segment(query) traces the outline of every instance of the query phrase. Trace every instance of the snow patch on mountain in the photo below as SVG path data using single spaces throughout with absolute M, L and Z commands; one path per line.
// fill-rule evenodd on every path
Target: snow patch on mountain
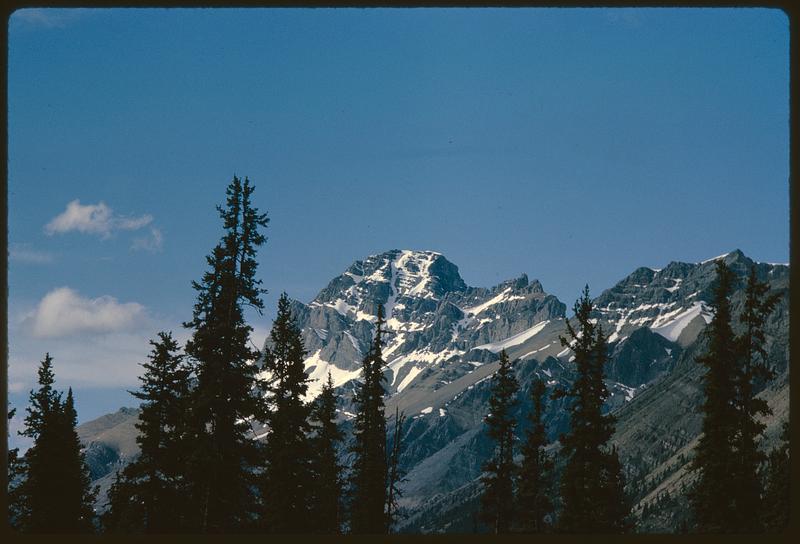
M 651 324 L 649 328 L 654 332 L 674 342 L 679 338 L 681 333 L 690 322 L 698 316 L 701 316 L 707 324 L 712 320 L 712 316 L 702 301 L 695 303 L 687 309 L 680 309 L 662 315 Z
M 344 370 L 325 360 L 320 357 L 321 350 L 318 350 L 305 361 L 305 371 L 309 378 L 308 389 L 304 400 L 310 400 L 318 396 L 327 380 L 328 373 L 330 372 L 334 387 L 340 386 L 351 380 L 358 378 L 361 373 L 361 369 L 351 370 Z
M 513 290 L 509 287 L 507 288 L 499 294 L 483 303 L 473 307 L 464 308 L 463 311 L 466 314 L 471 314 L 476 316 L 493 305 L 513 300 L 521 300 L 525 298 L 524 296 L 514 295 L 509 296 L 509 293 Z
M 472 349 L 484 349 L 496 353 L 502 350 L 522 343 L 533 337 L 544 329 L 550 322 L 549 320 L 545 320 L 528 329 L 499 342 L 483 344 Z

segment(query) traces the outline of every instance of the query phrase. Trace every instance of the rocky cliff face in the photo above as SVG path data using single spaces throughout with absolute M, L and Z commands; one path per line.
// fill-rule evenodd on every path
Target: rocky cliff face
M 483 419 L 488 409 L 489 379 L 496 369 L 499 352 L 504 348 L 516 362 L 515 371 L 520 384 L 518 437 L 524 437 L 531 382 L 537 375 L 551 388 L 573 381 L 572 352 L 560 344 L 558 336 L 565 333 L 565 305 L 525 275 L 488 288 L 466 286 L 456 267 L 438 252 L 393 250 L 355 262 L 307 304 L 292 300 L 292 308 L 309 354 L 304 366 L 311 381 L 308 398 L 315 397 L 329 371 L 338 390 L 340 422 L 349 436 L 353 414 L 352 395 L 360 376 L 361 362 L 374 333 L 378 304 L 384 304 L 387 319 L 384 352 L 388 416 L 397 408 L 408 416 L 402 439 L 401 467 L 407 473 L 401 504 L 407 515 L 399 529 L 415 532 L 472 531 L 480 468 L 493 447 L 484 434 Z M 616 442 L 631 479 L 639 507 L 659 493 L 666 474 L 676 474 L 699 431 L 700 369 L 693 359 L 702 348 L 701 331 L 712 317 L 708 307 L 715 275 L 714 258 L 701 263 L 672 262 L 660 270 L 640 268 L 595 298 L 595 317 L 609 336 L 611 357 L 605 374 L 611 395 L 605 409 L 619 414 Z M 762 392 L 776 408 L 770 426 L 788 411 L 788 266 L 757 263 L 758 274 L 784 295 L 768 324 L 770 358 L 779 375 Z M 92 473 L 102 480 L 110 478 L 108 470 L 131 457 L 130 451 L 113 456 L 123 442 L 119 437 L 106 441 L 110 431 L 101 424 L 81 435 L 97 463 Z M 569 423 L 563 400 L 547 402 L 545 417 L 553 449 Z M 753 262 L 738 250 L 722 256 L 741 279 L 740 289 Z M 671 521 L 640 519 L 641 526 L 650 530 L 669 530 Z M 133 416 L 125 413 L 117 434 L 131 435 Z M 740 290 L 734 297 L 734 313 L 738 312 L 743 296 Z M 343 461 L 348 462 L 347 443 L 342 448 Z

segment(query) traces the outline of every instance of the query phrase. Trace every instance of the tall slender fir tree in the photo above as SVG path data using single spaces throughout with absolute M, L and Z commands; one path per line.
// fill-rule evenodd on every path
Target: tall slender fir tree
M 562 452 L 566 459 L 560 486 L 563 505 L 558 525 L 559 531 L 573 533 L 621 533 L 628 529 L 628 510 L 621 490 L 624 483 L 615 450 L 607 451 L 607 444 L 613 434 L 615 418 L 609 414 L 603 414 L 603 404 L 609 394 L 604 381 L 604 367 L 608 357 L 607 342 L 601 327 L 590 317 L 593 309 L 588 286 L 573 307 L 578 326 L 577 332 L 567 320 L 568 339 L 560 336 L 561 345 L 573 349 L 577 377 L 568 391 L 557 390 L 553 398 L 571 397 L 569 432 L 561 436 Z
M 148 362 L 143 363 L 144 375 L 139 378 L 142 383 L 140 390 L 131 393 L 143 402 L 136 427 L 139 433 L 136 439 L 140 449 L 140 455 L 126 466 L 109 494 L 110 505 L 103 517 L 103 523 L 107 531 L 158 533 L 173 533 L 187 528 L 185 498 L 189 490 L 184 471 L 191 445 L 187 425 L 191 370 L 185 363 L 177 343 L 169 332 L 158 332 L 158 341 L 151 340 L 152 349 Z
M 353 397 L 357 408 L 354 424 L 354 444 L 352 450 L 354 456 L 351 479 L 350 531 L 355 534 L 384 534 L 388 532 L 389 526 L 385 508 L 387 497 L 386 479 L 387 469 L 386 434 L 386 423 L 384 415 L 385 378 L 383 374 L 385 363 L 382 356 L 382 339 L 384 320 L 384 307 L 380 304 L 373 342 L 363 361 L 363 380 Z
M 63 530 L 58 532 L 82 533 L 94 531 L 94 502 L 97 491 L 91 488 L 90 484 L 91 480 L 89 471 L 76 429 L 77 423 L 77 413 L 74 406 L 73 390 L 69 387 L 66 398 L 59 413 L 59 429 L 57 442 L 61 451 L 60 460 L 60 471 L 62 476 L 59 480 L 60 500 L 58 516 L 63 524 Z
M 697 479 L 689 494 L 694 527 L 697 531 L 713 533 L 736 532 L 739 524 L 736 505 L 737 485 L 734 476 L 740 464 L 734 449 L 737 438 L 737 427 L 740 421 L 737 405 L 737 348 L 732 326 L 730 298 L 736 278 L 723 260 L 716 263 L 717 273 L 712 304 L 714 315 L 706 330 L 709 344 L 707 353 L 697 358 L 697 362 L 705 366 L 704 384 L 705 400 L 702 407 L 704 414 L 702 433 L 695 451 L 692 467 L 697 474 Z
M 227 190 L 226 208 L 216 207 L 223 221 L 224 235 L 207 259 L 209 268 L 200 282 L 191 282 L 198 294 L 192 320 L 183 325 L 194 330 L 185 350 L 192 360 L 197 382 L 192 395 L 191 418 L 194 425 L 194 454 L 189 461 L 194 517 L 189 521 L 194 530 L 210 533 L 244 531 L 253 526 L 258 512 L 255 470 L 263 464 L 260 444 L 251 439 L 253 419 L 264 420 L 266 416 L 256 362 L 261 352 L 250 347 L 249 336 L 252 329 L 244 320 L 244 307 L 248 306 L 260 312 L 263 308 L 261 282 L 255 278 L 257 266 L 256 251 L 266 240 L 259 230 L 268 224 L 267 214 L 260 214 L 251 201 L 254 188 L 246 177 L 243 182 L 235 175 Z
M 265 455 L 266 467 L 260 483 L 264 508 L 263 512 L 262 527 L 268 531 L 283 534 L 308 532 L 308 523 L 314 484 L 311 470 L 312 452 L 309 442 L 309 427 L 310 406 L 304 402 L 308 379 L 304 370 L 305 348 L 291 312 L 289 298 L 284 292 L 279 299 L 277 314 L 271 332 L 272 345 L 265 350 L 265 368 L 270 374 L 268 394 L 270 405 L 267 420 L 270 429 L 266 440 Z
M 70 388 L 66 401 L 62 402 L 62 395 L 53 388 L 54 382 L 52 359 L 48 353 L 38 369 L 39 390 L 31 391 L 25 430 L 21 434 L 33 439 L 33 444 L 24 455 L 22 480 L 15 492 L 15 510 L 18 515 L 17 526 L 22 532 L 37 533 L 76 533 L 93 531 L 93 494 L 89 487 L 89 477 L 75 428 L 76 418 L 72 393 Z
M 743 311 L 739 319 L 745 329 L 737 339 L 740 359 L 736 380 L 736 405 L 739 420 L 736 431 L 734 447 L 738 463 L 735 473 L 732 477 L 736 483 L 734 500 L 736 512 L 737 532 L 750 533 L 762 531 L 762 499 L 763 490 L 759 470 L 760 466 L 767 460 L 767 456 L 758 448 L 758 438 L 767 426 L 758 417 L 770 415 L 771 411 L 765 400 L 756 396 L 758 385 L 771 378 L 774 374 L 767 365 L 766 337 L 764 327 L 767 319 L 774 309 L 779 299 L 777 292 L 767 296 L 769 284 L 758 280 L 755 265 L 752 265 L 745 292 L 746 298 Z
M 386 514 L 388 526 L 390 532 L 402 514 L 399 505 L 399 500 L 402 496 L 402 491 L 399 485 L 405 481 L 405 474 L 404 470 L 400 468 L 400 454 L 402 447 L 402 438 L 403 428 L 406 418 L 396 405 L 394 419 L 395 423 L 392 440 L 388 447 L 389 452 L 387 482 L 387 493 Z
M 342 477 L 342 469 L 337 458 L 337 445 L 342 440 L 343 435 L 336 421 L 336 398 L 332 378 L 330 372 L 312 411 L 312 421 L 315 427 L 315 433 L 312 439 L 312 448 L 314 452 L 312 459 L 312 470 L 314 477 L 314 494 L 312 502 L 310 520 L 312 524 L 312 532 L 330 534 L 339 534 L 341 529 L 341 503 L 343 482 Z
M 491 394 L 489 401 L 490 412 L 485 418 L 488 436 L 495 442 L 494 454 L 483 466 L 484 475 L 480 478 L 485 488 L 481 497 L 481 518 L 491 529 L 494 534 L 509 533 L 513 520 L 514 512 L 514 481 L 516 469 L 513 458 L 514 429 L 516 424 L 513 412 L 517 402 L 515 398 L 518 390 L 518 385 L 512 369 L 512 364 L 506 352 L 502 349 L 498 371 L 492 376 Z
M 541 533 L 550 530 L 548 518 L 552 515 L 554 508 L 550 498 L 553 461 L 544 449 L 547 444 L 547 440 L 543 418 L 544 395 L 546 390 L 544 382 L 538 377 L 532 382 L 531 391 L 533 409 L 529 415 L 530 425 L 522 452 L 523 456 L 518 485 L 517 508 L 517 522 L 521 531 L 527 533 Z

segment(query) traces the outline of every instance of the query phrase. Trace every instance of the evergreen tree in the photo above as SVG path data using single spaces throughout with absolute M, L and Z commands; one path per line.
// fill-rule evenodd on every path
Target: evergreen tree
M 58 532 L 90 532 L 94 530 L 94 510 L 93 505 L 97 491 L 92 489 L 90 485 L 91 479 L 76 429 L 77 423 L 77 415 L 74 405 L 73 391 L 69 387 L 66 400 L 60 408 L 58 434 L 60 472 L 62 476 L 59 480 L 59 502 L 58 515 L 63 529 Z
M 733 479 L 736 483 L 734 502 L 736 510 L 737 532 L 749 533 L 762 531 L 761 518 L 761 496 L 763 492 L 758 468 L 768 459 L 759 449 L 757 441 L 766 426 L 758 418 L 772 413 L 764 399 L 756 397 L 756 388 L 759 383 L 771 378 L 773 374 L 767 365 L 764 325 L 779 299 L 778 293 L 766 296 L 769 290 L 768 282 L 758 282 L 755 265 L 751 269 L 745 293 L 746 297 L 744 309 L 739 321 L 744 325 L 744 331 L 738 339 L 739 356 L 741 360 L 736 377 L 737 394 L 736 403 L 739 420 L 736 431 L 734 445 L 738 463 Z
M 313 532 L 332 534 L 339 534 L 341 524 L 342 468 L 339 464 L 337 456 L 337 444 L 342 440 L 343 435 L 336 422 L 336 397 L 334 391 L 332 378 L 330 372 L 317 400 L 312 415 L 316 430 L 312 442 L 313 455 L 312 460 L 312 470 L 314 477 L 314 493 L 310 518 L 313 525 Z
M 402 494 L 399 484 L 405 480 L 405 473 L 399 466 L 399 461 L 402 442 L 402 436 L 403 426 L 406 418 L 403 413 L 399 412 L 399 407 L 396 407 L 395 414 L 395 425 L 388 463 L 386 516 L 389 530 L 394 526 L 400 516 L 398 501 Z
M 192 358 L 197 382 L 192 394 L 191 417 L 193 425 L 193 455 L 189 462 L 194 516 L 190 526 L 201 532 L 228 532 L 245 530 L 254 523 L 258 507 L 255 470 L 262 465 L 261 447 L 252 438 L 252 418 L 263 420 L 266 416 L 256 361 L 261 353 L 249 346 L 249 335 L 252 329 L 245 321 L 243 312 L 245 304 L 260 313 L 263 308 L 261 281 L 254 279 L 257 267 L 256 251 L 266 240 L 258 230 L 267 226 L 268 218 L 252 205 L 251 198 L 254 188 L 246 177 L 243 183 L 235 175 L 227 190 L 227 205 L 217 209 L 223 222 L 224 235 L 207 259 L 210 269 L 204 274 L 201 282 L 191 282 L 198 295 L 192 320 L 183 325 L 195 330 L 184 351 Z
M 180 531 L 186 525 L 185 497 L 188 491 L 184 468 L 189 456 L 188 428 L 186 423 L 190 388 L 190 368 L 185 364 L 177 343 L 169 332 L 160 332 L 158 341 L 149 341 L 153 348 L 148 361 L 142 365 L 146 372 L 139 378 L 142 383 L 141 390 L 131 394 L 143 401 L 136 428 L 139 432 L 136 440 L 140 448 L 140 455 L 125 468 L 109 495 L 110 508 L 102 518 L 107 530 L 131 531 L 151 533 L 168 533 Z
M 516 404 L 516 396 L 518 385 L 508 355 L 502 349 L 499 368 L 492 378 L 491 395 L 489 399 L 490 412 L 485 419 L 488 435 L 495 443 L 494 455 L 483 466 L 484 475 L 480 478 L 485 488 L 481 500 L 481 518 L 491 529 L 494 534 L 508 533 L 513 520 L 514 506 L 514 493 L 513 482 L 516 470 L 513 458 L 513 446 L 515 421 L 513 411 Z
M 124 470 L 117 470 L 114 480 L 107 493 L 107 510 L 101 515 L 100 522 L 103 532 L 111 534 L 120 533 L 140 533 L 144 531 L 144 521 L 146 517 L 144 500 L 139 494 L 142 490 L 128 475 L 128 471 Z
M 791 467 L 789 445 L 789 426 L 788 421 L 783 424 L 782 444 L 771 452 L 767 461 L 766 474 L 766 481 L 762 514 L 762 523 L 766 531 L 773 533 L 782 532 L 787 528 L 790 517 L 790 471 Z
M 314 483 L 312 479 L 311 466 L 312 453 L 308 439 L 310 408 L 303 399 L 307 391 L 307 377 L 304 370 L 305 349 L 298 329 L 291 314 L 289 297 L 284 292 L 279 299 L 277 315 L 271 331 L 272 346 L 265 350 L 265 368 L 270 374 L 269 394 L 270 408 L 267 420 L 270 429 L 265 448 L 266 467 L 261 482 L 262 496 L 264 504 L 263 527 L 274 533 L 308 533 L 308 522 Z
M 606 531 L 612 533 L 627 533 L 634 527 L 630 516 L 631 506 L 629 499 L 625 491 L 625 482 L 617 449 L 615 445 L 602 457 L 604 462 L 600 474 L 601 488 L 605 496 L 600 503 L 604 509 L 603 514 L 606 524 Z
M 93 495 L 89 488 L 89 477 L 75 428 L 76 416 L 71 388 L 65 402 L 61 401 L 62 395 L 53 388 L 54 378 L 52 359 L 48 353 L 38 369 L 39 390 L 31 391 L 25 430 L 21 434 L 33 439 L 33 445 L 25 452 L 22 481 L 15 491 L 15 509 L 18 516 L 18 526 L 21 531 L 32 533 L 64 533 L 91 532 L 93 528 Z
M 712 304 L 714 315 L 706 329 L 709 345 L 707 353 L 696 360 L 707 368 L 704 378 L 705 401 L 702 407 L 704 414 L 701 437 L 695 451 L 692 467 L 699 475 L 689 494 L 695 528 L 700 532 L 736 532 L 738 524 L 735 500 L 737 483 L 733 477 L 739 465 L 734 449 L 738 425 L 740 420 L 736 404 L 737 400 L 737 353 L 735 337 L 731 325 L 732 321 L 730 299 L 734 281 L 734 275 L 722 259 L 717 264 L 717 275 Z
M 388 532 L 388 521 L 385 508 L 387 497 L 386 479 L 387 469 L 386 440 L 386 423 L 384 415 L 385 378 L 383 374 L 382 339 L 384 320 L 383 306 L 379 305 L 374 338 L 369 350 L 363 360 L 363 381 L 354 396 L 354 402 L 357 408 L 354 423 L 354 444 L 352 450 L 354 456 L 351 479 L 350 531 L 355 534 L 384 534 Z
M 592 305 L 587 285 L 581 297 L 574 305 L 575 318 L 578 322 L 577 332 L 567 320 L 567 329 L 570 339 L 560 337 L 561 344 L 572 349 L 578 377 L 568 391 L 557 390 L 553 398 L 566 396 L 572 399 L 570 407 L 570 431 L 560 437 L 563 455 L 567 458 L 560 484 L 563 507 L 559 521 L 559 529 L 564 532 L 620 533 L 627 529 L 627 510 L 622 491 L 623 479 L 615 451 L 607 452 L 606 445 L 614 431 L 614 417 L 601 411 L 609 394 L 604 381 L 604 367 L 608 357 L 607 342 L 601 327 L 591 319 Z
M 544 451 L 547 441 L 543 419 L 543 398 L 546 389 L 543 381 L 537 377 L 532 383 L 531 394 L 533 405 L 533 409 L 529 416 L 530 422 L 530 427 L 527 432 L 527 438 L 522 450 L 523 458 L 519 479 L 517 504 L 518 504 L 517 516 L 521 532 L 532 533 L 539 533 L 547 531 L 550 527 L 547 519 L 552 513 L 554 508 L 550 498 L 551 480 L 553 465 L 552 458 Z
M 19 448 L 8 449 L 7 461 L 8 473 L 8 492 L 7 496 L 8 502 L 8 514 L 9 526 L 13 529 L 17 530 L 21 529 L 20 523 L 23 517 L 22 509 L 23 505 L 21 494 L 21 485 L 25 470 L 23 460 L 19 455 Z M 10 430 L 10 424 L 16 413 L 16 409 L 10 409 L 7 414 Z

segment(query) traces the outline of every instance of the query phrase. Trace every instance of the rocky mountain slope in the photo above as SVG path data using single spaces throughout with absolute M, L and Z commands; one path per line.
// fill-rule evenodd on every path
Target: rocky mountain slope
M 530 381 L 537 375 L 551 388 L 573 380 L 570 350 L 561 346 L 557 336 L 565 333 L 566 305 L 525 275 L 489 288 L 468 287 L 460 276 L 457 267 L 437 252 L 394 250 L 356 262 L 327 285 L 310 303 L 291 302 L 309 354 L 305 364 L 310 380 L 309 399 L 316 395 L 329 371 L 340 396 L 339 414 L 347 433 L 353 416 L 352 393 L 359 377 L 361 361 L 373 335 L 378 305 L 386 307 L 387 415 L 393 415 L 396 407 L 409 417 L 403 433 L 401 464 L 406 474 L 401 505 L 407 514 L 399 529 L 412 532 L 473 531 L 480 466 L 492 451 L 481 422 L 488 408 L 489 382 L 502 348 L 515 360 L 520 391 L 518 436 L 524 436 Z M 701 331 L 712 317 L 708 307 L 714 275 L 714 258 L 701 263 L 671 263 L 659 270 L 641 267 L 595 299 L 596 316 L 609 336 L 612 357 L 606 373 L 611 396 L 606 409 L 617 411 L 619 422 L 614 441 L 619 445 L 639 513 L 644 505 L 672 489 L 671 496 L 680 496 L 680 475 L 699 429 L 700 369 L 693 358 L 702 347 Z M 757 264 L 759 274 L 785 295 L 769 326 L 771 360 L 779 372 L 763 393 L 777 409 L 769 422 L 771 437 L 788 405 L 788 265 Z M 104 417 L 109 427 L 93 422 L 81 428 L 95 477 L 109 479 L 112 468 L 134 455 L 126 441 L 108 436 L 131 434 L 135 410 Z M 569 423 L 561 400 L 548 402 L 545 418 L 552 444 Z M 738 250 L 721 257 L 743 278 L 753 262 Z M 673 530 L 675 519 L 641 519 L 641 529 L 653 531 Z

